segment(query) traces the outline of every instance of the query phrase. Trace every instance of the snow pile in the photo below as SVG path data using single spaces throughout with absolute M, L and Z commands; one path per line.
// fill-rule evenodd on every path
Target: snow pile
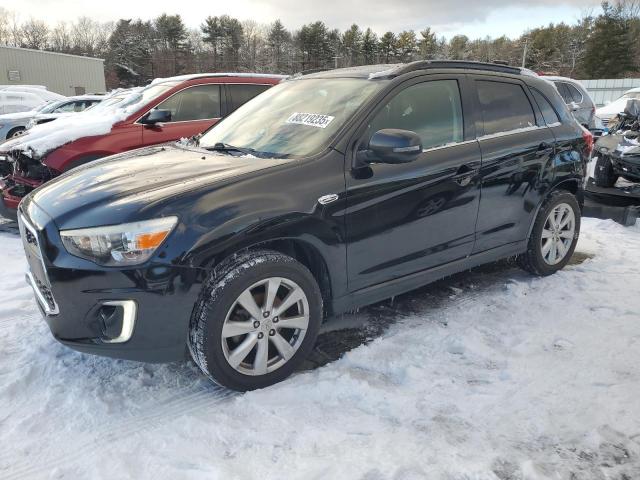
M 126 90 L 116 90 L 104 99 L 102 103 L 83 112 L 59 118 L 54 122 L 50 122 L 34 126 L 21 136 L 6 142 L 2 145 L 3 150 L 20 149 L 24 154 L 34 158 L 39 158 L 55 148 L 83 137 L 102 135 L 108 134 L 116 123 L 124 120 L 143 106 L 142 88 L 135 88 Z
M 1 251 L 0 285 L 0 478 L 105 478 L 353 479 L 516 480 L 640 478 L 640 335 L 638 283 L 640 273 L 640 227 L 626 229 L 609 221 L 585 219 L 577 257 L 594 256 L 551 277 L 538 279 L 505 265 L 487 267 L 395 299 L 393 312 L 388 302 L 344 319 L 349 325 L 362 318 L 375 322 L 387 310 L 396 322 L 383 336 L 323 368 L 299 374 L 272 388 L 238 396 L 209 384 L 191 364 L 149 365 L 99 358 L 76 353 L 55 342 L 38 313 L 21 274 L 24 267 L 18 238 L 0 233 Z

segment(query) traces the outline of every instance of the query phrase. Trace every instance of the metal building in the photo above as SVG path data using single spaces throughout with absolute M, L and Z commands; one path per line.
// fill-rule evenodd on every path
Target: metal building
M 633 88 L 640 87 L 640 78 L 630 78 L 628 79 L 607 79 L 585 80 L 579 80 L 580 82 L 586 89 L 597 106 L 602 106 L 619 98 L 627 91 Z
M 88 93 L 97 93 L 106 91 L 103 59 L 21 48 L 4 46 L 0 46 L 0 85 L 44 85 L 49 90 L 67 96 Z

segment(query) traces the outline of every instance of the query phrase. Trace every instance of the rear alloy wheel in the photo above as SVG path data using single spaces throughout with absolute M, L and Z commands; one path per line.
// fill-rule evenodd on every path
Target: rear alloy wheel
M 296 370 L 313 348 L 322 319 L 322 297 L 318 286 L 311 272 L 295 259 L 275 251 L 262 250 L 233 256 L 216 267 L 205 284 L 192 316 L 189 335 L 189 348 L 193 359 L 203 372 L 216 383 L 240 391 L 263 388 L 283 380 Z
M 541 206 L 533 226 L 528 242 L 528 247 L 526 252 L 518 256 L 517 261 L 522 268 L 533 274 L 543 276 L 550 275 L 563 268 L 569 261 L 575 249 L 579 237 L 580 227 L 580 208 L 573 194 L 566 191 L 553 191 Z
M 567 203 L 561 203 L 552 209 L 547 217 L 542 231 L 541 240 L 541 251 L 544 261 L 549 265 L 556 265 L 562 261 L 566 256 L 574 240 L 575 230 L 575 215 L 572 208 Z

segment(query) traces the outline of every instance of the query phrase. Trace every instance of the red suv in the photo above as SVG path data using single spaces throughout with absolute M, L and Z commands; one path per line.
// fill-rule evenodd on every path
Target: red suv
M 99 105 L 73 117 L 33 127 L 23 135 L 0 144 L 0 215 L 15 219 L 18 204 L 25 195 L 42 184 L 68 170 L 91 161 L 114 154 L 150 145 L 173 141 L 201 133 L 246 102 L 282 80 L 284 76 L 256 74 L 197 74 L 156 80 L 146 87 L 115 91 Z

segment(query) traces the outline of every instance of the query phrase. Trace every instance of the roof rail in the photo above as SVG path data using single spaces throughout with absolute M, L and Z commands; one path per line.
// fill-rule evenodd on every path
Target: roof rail
M 522 74 L 522 68 L 510 66 L 499 63 L 493 63 L 457 60 L 425 60 L 421 61 L 416 61 L 405 64 L 393 73 L 397 76 L 418 70 L 440 68 L 455 68 L 477 70 L 485 70 L 503 73 L 518 74 Z

